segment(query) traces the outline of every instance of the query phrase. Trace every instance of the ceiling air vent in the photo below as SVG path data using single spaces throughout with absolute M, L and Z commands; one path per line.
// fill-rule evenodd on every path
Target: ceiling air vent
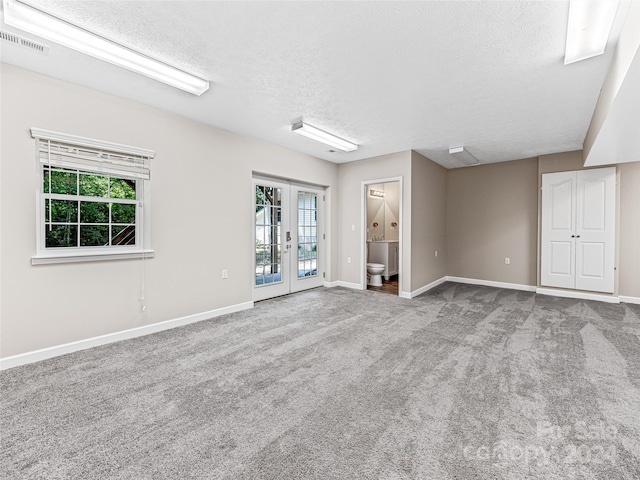
M 48 54 L 49 48 L 47 45 L 41 44 L 15 34 L 0 30 L 0 40 L 8 42 L 26 48 L 45 54 Z

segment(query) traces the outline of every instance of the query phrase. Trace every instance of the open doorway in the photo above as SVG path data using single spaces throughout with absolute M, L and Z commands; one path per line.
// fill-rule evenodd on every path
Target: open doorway
M 362 279 L 363 289 L 396 295 L 400 295 L 402 277 L 401 273 L 402 227 L 401 223 L 402 213 L 402 177 L 397 177 L 363 182 L 363 239 L 363 275 Z

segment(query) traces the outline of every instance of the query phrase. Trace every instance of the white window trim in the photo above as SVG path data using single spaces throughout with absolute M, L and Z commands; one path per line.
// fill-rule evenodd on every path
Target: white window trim
M 31 261 L 32 265 L 85 262 L 115 260 L 138 259 L 155 257 L 155 251 L 150 249 L 140 250 L 136 249 L 135 251 L 125 252 L 90 252 L 74 253 L 73 255 L 63 254 L 67 252 L 61 252 L 54 255 L 46 254 L 36 255 L 32 257 Z
M 156 254 L 151 248 L 150 226 L 151 208 L 151 186 L 149 180 L 136 180 L 142 184 L 142 200 L 139 204 L 139 208 L 144 208 L 141 227 L 136 234 L 136 247 L 102 247 L 62 248 L 58 249 L 46 248 L 44 242 L 44 195 L 42 191 L 43 167 L 38 149 L 36 148 L 37 175 L 36 198 L 36 217 L 37 253 L 31 259 L 32 265 L 85 262 L 111 260 L 119 260 L 141 258 L 153 258 Z M 32 127 L 31 132 L 32 137 L 38 141 L 45 140 L 98 150 L 104 150 L 132 156 L 154 158 L 155 152 L 151 150 L 52 131 Z

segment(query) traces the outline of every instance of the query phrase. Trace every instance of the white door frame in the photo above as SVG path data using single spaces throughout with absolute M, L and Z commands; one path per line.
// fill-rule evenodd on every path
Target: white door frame
M 367 276 L 367 260 L 366 256 L 367 252 L 367 195 L 368 185 L 384 183 L 399 182 L 399 217 L 400 225 L 399 234 L 398 285 L 398 296 L 402 296 L 403 290 L 403 233 L 404 229 L 403 206 L 403 176 L 397 176 L 378 179 L 367 180 L 361 182 L 361 239 L 360 243 L 361 251 L 361 261 L 360 290 L 366 290 L 367 286 L 366 282 Z

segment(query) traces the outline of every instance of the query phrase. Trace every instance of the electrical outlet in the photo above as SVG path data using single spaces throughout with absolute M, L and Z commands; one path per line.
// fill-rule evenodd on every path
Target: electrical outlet
M 506 265 L 510 265 L 510 259 L 509 257 L 505 257 L 505 260 L 504 261 Z
M 350 264 L 352 263 L 352 261 L 351 257 L 347 257 L 347 263 Z
M 351 230 L 354 231 L 356 230 L 356 226 L 355 225 L 351 225 Z
M 227 279 L 228 277 L 228 271 L 227 269 L 223 269 L 222 272 L 222 279 Z

